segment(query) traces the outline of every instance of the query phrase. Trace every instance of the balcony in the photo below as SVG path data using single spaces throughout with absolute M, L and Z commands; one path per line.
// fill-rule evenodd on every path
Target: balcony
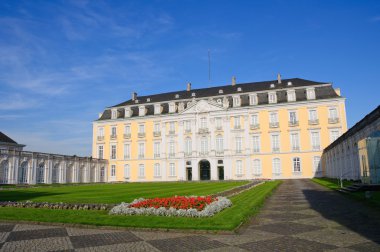
M 269 127 L 272 128 L 278 128 L 279 126 L 279 122 L 273 122 L 269 124 Z
M 209 129 L 207 128 L 199 128 L 199 132 L 198 130 L 199 134 L 209 133 Z
M 311 119 L 313 120 L 309 120 L 308 123 L 310 125 L 318 125 L 319 123 L 319 119 Z
M 273 153 L 276 153 L 280 151 L 280 148 L 278 147 L 273 147 L 272 150 Z
M 97 141 L 104 141 L 104 136 L 97 136 Z
M 260 125 L 258 124 L 251 124 L 250 127 L 251 130 L 255 130 L 260 128 Z
M 297 121 L 289 121 L 288 126 L 290 127 L 294 127 L 299 126 L 299 122 Z
M 339 118 L 328 118 L 328 123 L 330 124 L 334 124 L 339 123 Z
M 161 136 L 161 132 L 159 131 L 155 131 L 154 133 L 153 131 L 153 136 L 156 137 L 160 137 Z
M 131 138 L 131 134 L 129 133 L 127 133 L 123 135 L 124 137 L 124 139 L 130 139 Z
M 113 140 L 117 138 L 117 135 L 116 134 L 112 134 L 111 136 L 110 134 L 110 139 Z
M 175 130 L 169 130 L 169 135 L 174 135 L 175 134 Z
M 146 134 L 144 131 L 143 133 L 139 132 L 138 135 L 139 138 L 143 138 L 147 135 Z

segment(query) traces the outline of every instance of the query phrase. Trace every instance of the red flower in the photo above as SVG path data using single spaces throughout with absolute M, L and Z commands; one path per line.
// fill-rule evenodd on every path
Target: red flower
M 172 207 L 176 209 L 192 209 L 190 208 L 196 209 L 199 211 L 203 210 L 206 206 L 217 200 L 216 198 L 212 198 L 211 196 L 203 197 L 189 197 L 179 196 L 175 196 L 173 197 L 165 198 L 161 198 L 147 199 L 137 203 L 131 204 L 130 207 L 139 208 L 146 208 L 153 207 L 157 209 L 157 208 L 162 207 L 168 208 Z

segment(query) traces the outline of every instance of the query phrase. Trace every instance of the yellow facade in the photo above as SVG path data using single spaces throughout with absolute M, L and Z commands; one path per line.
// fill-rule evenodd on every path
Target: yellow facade
M 108 181 L 154 181 L 189 180 L 187 168 L 192 169 L 192 180 L 199 180 L 202 172 L 199 167 L 202 160 L 209 160 L 211 168 L 209 179 L 219 179 L 218 162 L 223 161 L 224 179 L 267 179 L 308 178 L 320 175 L 315 160 L 322 155 L 322 150 L 332 142 L 331 135 L 333 130 L 342 135 L 347 129 L 344 98 L 339 96 L 331 99 L 315 99 L 303 101 L 235 107 L 231 107 L 223 110 L 213 103 L 201 98 L 182 112 L 121 118 L 95 121 L 93 125 L 93 157 L 99 157 L 99 146 L 103 146 L 103 157 L 109 160 Z M 218 156 L 215 151 L 216 147 L 215 140 L 217 136 L 223 137 L 223 156 Z M 319 132 L 320 150 L 313 150 L 311 132 Z M 252 151 L 252 136 L 260 136 L 260 149 L 258 153 Z M 291 132 L 299 135 L 299 149 L 293 150 L 291 144 Z M 273 112 L 278 114 L 278 127 L 270 128 L 270 117 Z M 186 156 L 185 149 L 185 138 L 193 140 L 191 154 Z M 207 154 L 201 156 L 200 152 L 202 137 L 207 140 Z M 295 111 L 298 119 L 294 126 L 290 126 L 289 111 Z M 200 127 L 200 118 L 207 118 L 207 132 L 202 134 Z M 190 111 L 202 101 L 209 110 L 192 112 Z M 253 164 L 255 159 L 259 159 L 261 166 L 261 174 L 255 174 Z M 337 108 L 338 120 L 330 121 L 329 109 Z M 279 135 L 279 151 L 273 151 L 273 135 Z M 276 175 L 274 171 L 274 158 L 280 158 L 280 173 Z M 310 123 L 310 110 L 317 110 L 317 123 Z M 251 118 L 252 114 L 257 114 L 259 127 L 251 127 Z M 159 158 L 154 156 L 154 142 L 160 142 Z M 300 172 L 294 172 L 295 166 L 293 158 L 299 157 L 300 165 Z M 223 121 L 223 130 L 215 130 L 216 122 L 220 117 Z M 154 123 L 160 123 L 160 136 L 154 136 Z M 175 154 L 171 158 L 168 142 L 174 141 Z M 125 159 L 124 144 L 130 144 L 130 156 Z M 242 138 L 240 153 L 235 149 L 236 138 Z M 144 157 L 139 157 L 139 143 L 144 143 Z M 111 145 L 116 145 L 116 159 L 111 159 Z M 145 136 L 138 135 L 139 127 L 142 123 L 145 128 Z M 185 121 L 191 121 L 191 132 L 185 131 Z M 158 163 L 160 168 L 159 176 L 155 176 L 154 165 Z M 125 125 L 130 125 L 130 137 L 125 136 Z M 111 127 L 116 127 L 116 138 L 111 139 Z M 175 133 L 171 132 L 169 124 L 175 122 Z M 239 117 L 240 128 L 235 129 L 236 117 Z M 143 177 L 139 169 L 143 164 L 144 170 Z M 115 176 L 111 176 L 113 164 L 115 168 Z M 170 167 L 175 167 L 174 177 L 171 173 Z M 129 165 L 129 172 L 126 172 L 125 165 Z M 103 138 L 99 133 L 103 127 Z M 237 166 L 241 165 L 241 171 Z M 191 161 L 191 165 L 186 164 Z

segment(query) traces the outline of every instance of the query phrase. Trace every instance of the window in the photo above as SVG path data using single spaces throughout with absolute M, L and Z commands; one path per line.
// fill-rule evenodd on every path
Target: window
M 320 139 L 319 132 L 311 132 L 311 136 L 312 148 L 314 150 L 319 150 L 320 148 Z
M 154 126 L 154 132 L 160 132 L 161 131 L 160 127 L 160 123 L 155 123 Z
M 292 102 L 296 101 L 296 94 L 294 90 L 288 90 L 287 93 L 287 98 L 288 102 Z
M 291 133 L 290 136 L 291 145 L 292 151 L 299 151 L 300 149 L 300 144 L 299 133 L 298 133 L 294 132 L 296 133 Z
M 160 177 L 161 175 L 160 165 L 161 164 L 157 163 L 155 164 L 154 165 L 154 177 Z
M 339 138 L 340 134 L 339 130 L 331 130 L 330 133 L 330 137 L 331 143 L 335 141 L 335 140 Z
M 98 137 L 103 137 L 104 135 L 104 128 L 103 127 L 99 127 L 98 130 Z
M 272 135 L 271 135 L 272 151 L 273 152 L 278 152 L 280 151 L 280 147 L 279 136 L 278 134 L 274 134 Z
M 145 157 L 145 144 L 143 143 L 138 143 L 138 158 L 140 158 L 140 159 Z
M 116 137 L 116 127 L 114 126 L 112 127 L 111 128 L 111 137 Z
M 132 110 L 128 107 L 126 108 L 125 109 L 125 117 L 130 117 L 132 114 Z
M 189 120 L 187 120 L 184 122 L 185 126 L 185 131 L 187 132 L 191 132 L 191 121 Z
M 308 88 L 306 91 L 307 99 L 310 100 L 317 98 L 315 96 L 315 89 L 313 88 Z
M 321 158 L 318 156 L 314 156 L 313 159 L 313 169 L 315 173 L 320 173 L 321 171 L 321 167 L 320 162 Z
M 256 159 L 254 160 L 253 161 L 253 174 L 257 176 L 262 174 L 261 162 L 260 159 Z
M 138 130 L 139 129 L 138 133 L 142 134 L 145 133 L 145 125 L 143 124 L 139 124 Z
M 270 123 L 274 124 L 278 123 L 278 116 L 277 112 L 273 112 L 271 113 L 270 114 Z
M 217 117 L 216 119 L 215 117 L 215 122 L 217 130 L 218 129 L 222 129 L 222 118 L 221 117 Z
M 174 141 L 170 141 L 172 142 L 169 142 L 169 157 L 174 157 L 175 155 L 175 145 Z
M 44 183 L 45 168 L 44 163 L 41 163 L 37 168 L 37 172 L 36 170 L 37 175 L 36 182 L 39 183 Z M 8 162 L 6 162 L 6 167 L 5 172 L 7 175 L 8 171 Z M 4 181 L 7 182 L 7 179 Z
M 174 134 L 175 132 L 175 122 L 169 122 L 169 133 Z
M 234 119 L 234 128 L 236 129 L 240 129 L 241 126 L 240 121 L 240 117 L 239 116 L 235 116 Z
M 155 142 L 154 145 L 154 157 L 156 158 L 160 157 L 160 142 Z
M 260 143 L 260 136 L 257 135 L 252 137 L 253 147 L 253 152 L 255 153 L 259 153 L 260 151 L 261 144 Z
M 256 126 L 259 125 L 259 119 L 258 114 L 255 114 L 251 115 L 251 124 L 252 126 Z
M 217 135 L 216 140 L 216 152 L 219 153 L 223 153 L 224 149 L 223 142 L 223 136 L 221 135 Z
M 169 166 L 169 176 L 174 177 L 172 176 L 176 176 L 175 165 L 174 163 L 170 163 Z
M 236 153 L 242 153 L 242 137 L 236 137 L 235 141 Z
M 309 120 L 312 121 L 316 121 L 318 118 L 317 110 L 316 109 L 313 109 L 309 110 Z
M 138 172 L 139 178 L 144 178 L 145 176 L 145 166 L 142 164 L 140 164 L 139 167 L 139 174 Z
M 111 165 L 111 177 L 115 177 L 116 175 L 116 165 Z
M 169 113 L 175 113 L 176 107 L 175 103 L 173 102 L 169 104 Z
M 187 156 L 191 155 L 192 151 L 192 141 L 190 137 L 187 137 L 185 140 L 185 155 L 189 155 Z
M 124 178 L 126 178 L 126 179 L 130 178 L 130 166 L 127 164 L 125 164 L 124 167 Z
M 126 125 L 124 129 L 124 134 L 129 135 L 131 134 L 131 129 L 130 125 Z
M 237 160 L 236 163 L 236 175 L 240 176 L 244 174 L 243 173 L 242 160 Z
M 275 92 L 272 92 L 268 94 L 268 101 L 270 104 L 273 103 L 277 103 L 277 97 Z
M 281 173 L 281 163 L 279 158 L 275 158 L 272 160 L 272 164 L 273 174 L 278 175 L 282 174 Z
M 330 108 L 329 111 L 329 118 L 333 120 L 337 119 L 338 117 L 337 109 L 335 108 Z
M 290 124 L 297 124 L 298 122 L 297 115 L 296 111 L 290 111 L 289 114 L 289 120 Z
M 129 159 L 130 157 L 130 144 L 124 144 L 124 159 Z
M 200 120 L 200 128 L 202 129 L 206 129 L 207 127 L 207 121 L 206 117 L 202 117 Z
M 257 94 L 251 94 L 249 97 L 250 105 L 257 105 L 258 103 Z
M 116 159 L 116 145 L 111 145 L 111 159 Z
M 98 146 L 98 157 L 99 159 L 103 159 L 104 155 L 104 150 L 103 146 Z
M 240 106 L 240 97 L 238 96 L 234 96 L 233 99 L 233 106 L 236 107 Z
M 208 141 L 206 137 L 202 137 L 201 140 L 201 154 L 204 155 L 208 153 Z
M 111 115 L 111 119 L 116 119 L 117 117 L 117 110 L 112 110 Z
M 295 157 L 294 159 L 293 157 L 293 172 L 301 172 L 301 164 L 300 159 L 299 157 Z

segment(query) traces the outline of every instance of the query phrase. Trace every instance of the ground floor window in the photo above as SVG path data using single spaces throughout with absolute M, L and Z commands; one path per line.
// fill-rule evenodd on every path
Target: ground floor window
M 241 160 L 237 160 L 236 163 L 236 174 L 238 175 L 242 175 L 243 173 L 242 161 Z
M 176 176 L 175 171 L 175 164 L 174 163 L 170 163 L 169 166 L 169 176 Z
M 145 177 L 145 166 L 142 164 L 140 164 L 139 167 L 139 177 L 141 178 Z
M 300 159 L 299 157 L 295 157 L 294 159 L 293 157 L 293 172 L 301 172 L 301 164 Z
M 35 182 L 40 183 L 44 183 L 44 173 L 45 167 L 43 163 L 41 163 L 37 168 L 37 181 Z
M 161 176 L 160 165 L 161 164 L 157 163 L 154 165 L 154 176 L 157 177 Z
M 262 173 L 261 163 L 260 159 L 257 159 L 253 160 L 253 174 L 256 175 L 261 175 Z
M 130 166 L 127 164 L 125 164 L 124 167 L 124 177 L 127 179 L 131 178 L 130 177 Z
M 277 175 L 281 174 L 281 163 L 279 158 L 274 158 L 272 161 L 272 166 L 273 172 L 276 176 Z
M 115 177 L 116 175 L 116 165 L 111 165 L 111 177 Z
M 320 162 L 321 158 L 318 156 L 314 156 L 313 159 L 313 166 L 315 173 L 317 173 L 321 172 L 321 167 Z

